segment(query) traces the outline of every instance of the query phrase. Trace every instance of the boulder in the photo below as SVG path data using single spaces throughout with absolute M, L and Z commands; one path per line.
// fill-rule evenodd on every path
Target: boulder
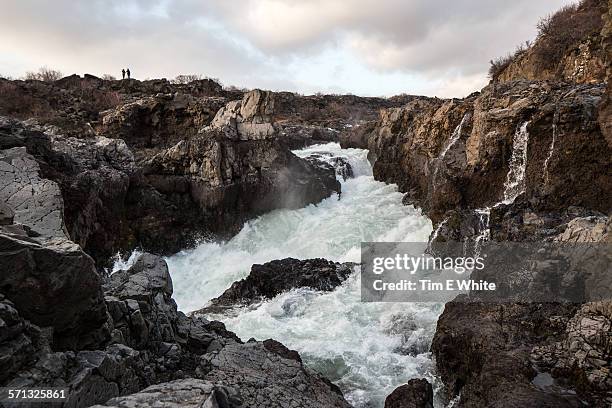
M 276 351 L 270 351 L 262 342 L 249 342 L 245 344 L 229 344 L 221 349 L 204 355 L 202 364 L 210 368 L 204 379 L 238 390 L 245 406 L 254 407 L 268 407 L 283 408 L 288 406 L 310 408 L 323 407 L 327 408 L 351 406 L 344 400 L 339 389 L 319 374 L 305 367 L 301 362 L 294 359 L 287 359 Z
M 433 389 L 430 383 L 424 379 L 413 379 L 408 381 L 408 383 L 400 386 L 393 391 L 385 400 L 384 408 L 433 408 Z
M 276 260 L 263 264 L 254 264 L 248 277 L 232 284 L 221 296 L 210 301 L 210 305 L 198 312 L 206 313 L 222 308 L 253 303 L 263 299 L 270 299 L 284 292 L 297 288 L 306 287 L 321 291 L 331 291 L 347 279 L 353 271 L 354 265 L 349 263 L 337 263 L 320 258 L 316 259 L 301 260 L 288 258 L 281 260 Z

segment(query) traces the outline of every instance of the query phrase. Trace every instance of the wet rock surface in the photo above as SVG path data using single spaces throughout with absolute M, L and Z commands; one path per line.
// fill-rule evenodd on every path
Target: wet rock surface
M 104 283 L 105 305 L 108 312 L 106 324 L 111 335 L 95 347 L 80 351 L 54 351 L 45 331 L 20 317 L 12 302 L 0 295 L 0 316 L 5 323 L 0 340 L 3 361 L 11 367 L 1 378 L 1 384 L 12 387 L 39 387 L 60 386 L 68 389 L 68 398 L 64 406 L 84 407 L 103 403 L 107 406 L 188 406 L 245 406 L 349 407 L 339 390 L 327 380 L 304 366 L 298 353 L 273 340 L 244 343 L 220 323 L 197 317 L 189 317 L 178 311 L 172 296 L 172 284 L 166 263 L 159 257 L 144 253 L 130 269 L 114 273 Z
M 276 260 L 262 264 L 256 264 L 252 266 L 249 276 L 242 280 L 234 283 L 220 296 L 210 301 L 210 305 L 198 312 L 205 313 L 215 312 L 231 306 L 250 304 L 265 299 L 270 299 L 282 293 L 296 288 L 305 287 L 321 291 L 330 291 L 337 287 L 353 273 L 354 264 L 348 263 L 336 263 L 323 259 L 315 259 L 301 260 L 290 258 Z
M 249 218 L 276 208 L 295 208 L 318 202 L 341 189 L 333 169 L 318 166 L 297 157 L 273 139 L 235 142 L 219 131 L 203 133 L 165 149 L 160 146 L 154 150 L 131 147 L 121 139 L 97 136 L 81 139 L 60 134 L 58 129 L 33 125 L 7 118 L 0 118 L 0 140 L 6 149 L 22 149 L 32 156 L 32 165 L 39 167 L 43 183 L 52 183 L 60 188 L 45 194 L 55 194 L 56 206 L 63 201 L 63 216 L 68 236 L 83 247 L 102 267 L 112 254 L 139 246 L 162 253 L 172 253 L 190 245 L 204 233 L 224 236 L 236 231 Z M 22 213 L 36 214 L 30 210 Z
M 433 408 L 433 387 L 424 379 L 413 379 L 397 388 L 386 398 L 384 408 Z

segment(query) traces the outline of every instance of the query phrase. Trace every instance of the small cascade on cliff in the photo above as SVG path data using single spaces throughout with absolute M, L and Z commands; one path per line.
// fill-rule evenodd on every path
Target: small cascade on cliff
M 559 116 L 559 112 L 557 107 L 554 114 L 552 125 L 552 140 L 550 145 L 548 154 L 545 160 L 543 165 L 544 169 L 543 173 L 544 187 L 548 186 L 550 179 L 549 181 L 550 176 L 549 171 L 549 163 L 553 155 L 555 147 L 557 137 Z
M 340 171 L 338 177 L 342 185 L 342 197 L 332 196 L 318 204 L 295 210 L 276 210 L 247 222 L 239 233 L 227 242 L 202 244 L 196 248 L 167 258 L 174 283 L 174 295 L 180 309 L 187 312 L 201 308 L 211 299 L 218 296 L 234 282 L 247 276 L 253 264 L 291 257 L 302 259 L 322 257 L 329 260 L 360 262 L 360 242 L 426 242 L 432 230 L 431 222 L 413 207 L 402 205 L 402 196 L 396 186 L 374 180 L 365 149 L 341 149 L 339 144 L 331 143 L 294 151 L 300 157 L 326 161 L 330 165 L 348 162 L 354 176 L 345 180 Z M 347 400 L 357 407 L 382 407 L 386 396 L 396 387 L 415 377 L 423 377 L 433 380 L 433 363 L 428 350 L 443 304 L 383 303 L 363 303 L 360 297 L 360 277 L 358 267 L 356 272 L 332 292 L 321 293 L 307 288 L 295 289 L 252 307 L 235 309 L 225 314 L 210 317 L 220 320 L 245 341 L 252 337 L 259 339 L 273 338 L 298 351 L 308 366 L 322 373 L 342 389 Z
M 440 164 L 442 163 L 448 152 L 457 142 L 460 139 L 464 125 L 470 117 L 470 113 L 466 112 L 458 126 L 454 130 L 448 142 L 441 152 L 436 160 L 432 181 L 432 188 L 435 189 L 436 188 L 437 176 L 439 172 Z
M 474 249 L 473 253 L 478 255 L 483 243 L 489 241 L 491 237 L 490 226 L 490 217 L 491 209 L 503 204 L 507 205 L 512 204 L 519 195 L 524 192 L 525 186 L 525 178 L 527 159 L 527 148 L 529 137 L 527 129 L 529 122 L 528 120 L 518 127 L 514 135 L 512 153 L 509 164 L 509 168 L 504 185 L 503 200 L 490 207 L 475 209 L 474 212 L 478 220 L 473 241 Z
M 435 241 L 438 236 L 440 231 L 448 221 L 450 219 L 447 217 L 437 225 L 437 226 L 431 235 L 429 241 L 430 243 L 435 242 Z
M 512 155 L 509 164 L 509 169 L 506 180 L 504 184 L 503 204 L 512 204 L 519 195 L 524 192 L 525 186 L 525 176 L 527 160 L 527 150 L 529 134 L 527 128 L 529 121 L 525 121 L 516 131 L 514 137 L 512 151 Z
M 478 252 L 482 243 L 487 242 L 490 238 L 490 216 L 491 208 L 486 206 L 486 208 L 474 210 L 478 217 L 478 232 L 475 238 L 475 245 Z

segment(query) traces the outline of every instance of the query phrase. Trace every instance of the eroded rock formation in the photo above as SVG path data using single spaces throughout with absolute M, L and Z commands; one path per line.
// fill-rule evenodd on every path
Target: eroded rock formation
M 248 277 L 234 283 L 220 296 L 210 301 L 210 305 L 198 312 L 207 313 L 220 310 L 225 307 L 248 304 L 265 299 L 271 299 L 282 293 L 296 288 L 305 287 L 321 291 L 331 291 L 348 278 L 353 271 L 354 265 L 349 263 L 336 263 L 322 259 L 299 260 L 291 258 L 276 260 L 262 264 L 254 264 Z

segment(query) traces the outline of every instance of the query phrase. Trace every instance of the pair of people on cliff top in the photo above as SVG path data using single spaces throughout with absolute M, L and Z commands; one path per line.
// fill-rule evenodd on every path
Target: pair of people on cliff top
M 128 67 L 126 71 L 126 69 L 122 69 L 122 78 L 125 79 L 127 73 L 127 78 L 130 79 L 131 73 L 129 68 Z

